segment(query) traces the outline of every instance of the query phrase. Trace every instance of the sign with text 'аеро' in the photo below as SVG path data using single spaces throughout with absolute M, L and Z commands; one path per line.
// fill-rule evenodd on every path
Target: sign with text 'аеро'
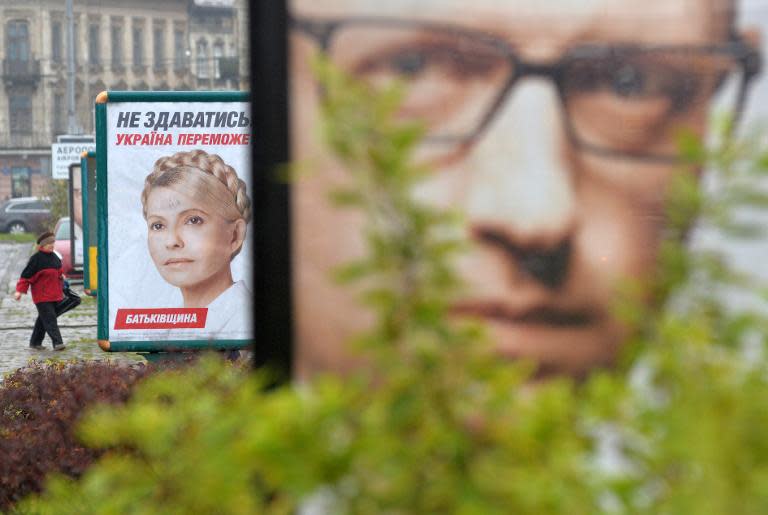
M 76 163 L 80 163 L 83 152 L 93 152 L 96 148 L 95 142 L 77 142 L 75 143 L 56 143 L 52 144 L 51 149 L 52 175 L 53 179 L 69 179 L 69 165 Z

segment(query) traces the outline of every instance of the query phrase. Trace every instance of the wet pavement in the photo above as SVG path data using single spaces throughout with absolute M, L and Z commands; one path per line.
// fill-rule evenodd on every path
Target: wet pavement
M 43 350 L 33 350 L 28 347 L 29 339 L 37 312 L 29 294 L 23 296 L 18 302 L 13 299 L 16 282 L 32 251 L 32 243 L 0 242 L 0 377 L 26 364 L 32 359 L 41 360 L 106 359 L 122 362 L 144 361 L 142 357 L 132 353 L 106 353 L 99 348 L 96 342 L 97 316 L 96 298 L 85 295 L 82 290 L 82 284 L 72 284 L 72 289 L 82 296 L 83 301 L 77 308 L 59 317 L 59 325 L 62 337 L 67 347 L 64 351 L 52 351 L 50 339 L 46 334 Z

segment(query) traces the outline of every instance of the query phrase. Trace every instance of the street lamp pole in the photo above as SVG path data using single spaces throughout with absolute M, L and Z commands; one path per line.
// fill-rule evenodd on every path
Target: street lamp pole
M 68 130 L 68 134 L 80 134 L 81 131 L 77 123 L 75 109 L 76 109 L 75 98 L 75 63 L 74 40 L 74 27 L 73 0 L 66 0 L 67 36 L 67 81 L 66 85 L 67 91 L 67 100 Z

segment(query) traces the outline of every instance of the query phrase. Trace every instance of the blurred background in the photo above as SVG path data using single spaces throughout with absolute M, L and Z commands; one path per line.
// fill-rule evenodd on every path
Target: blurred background
M 249 86 L 248 61 L 248 12 L 246 0 L 36 0 L 25 2 L 2 0 L 0 4 L 3 36 L 0 40 L 2 60 L 2 86 L 0 90 L 0 126 L 8 129 L 0 132 L 0 199 L 47 196 L 52 176 L 51 146 L 60 141 L 92 141 L 94 132 L 93 106 L 96 95 L 105 90 L 247 90 Z M 84 137 L 66 139 L 66 135 Z

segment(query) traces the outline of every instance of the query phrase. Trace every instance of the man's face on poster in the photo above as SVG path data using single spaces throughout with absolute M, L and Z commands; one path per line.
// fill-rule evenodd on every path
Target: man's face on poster
M 319 91 L 307 64 L 321 48 L 339 68 L 376 87 L 398 82 L 406 87 L 401 116 L 425 124 L 426 137 L 417 154 L 435 170 L 413 193 L 428 203 L 464 212 L 465 232 L 473 246 L 457 263 L 467 290 L 452 312 L 484 320 L 502 357 L 534 359 L 544 372 L 582 373 L 612 361 L 628 330 L 611 311 L 627 283 L 647 283 L 653 274 L 665 218 L 665 193 L 674 175 L 680 172 L 677 137 L 684 129 L 704 137 L 711 111 L 738 112 L 749 65 L 750 46 L 733 33 L 732 6 L 728 0 L 481 0 L 468 4 L 448 0 L 371 2 L 329 1 L 323 10 L 310 0 L 293 1 L 292 13 L 299 26 L 293 28 L 293 159 L 314 164 L 321 170 L 297 182 L 293 191 L 295 290 L 299 376 L 323 369 L 342 370 L 355 364 L 346 348 L 348 338 L 366 325 L 353 293 L 335 285 L 330 270 L 363 254 L 358 215 L 329 206 L 327 193 L 344 182 L 344 172 L 317 140 Z M 323 24 L 323 20 L 341 20 L 339 24 Z

